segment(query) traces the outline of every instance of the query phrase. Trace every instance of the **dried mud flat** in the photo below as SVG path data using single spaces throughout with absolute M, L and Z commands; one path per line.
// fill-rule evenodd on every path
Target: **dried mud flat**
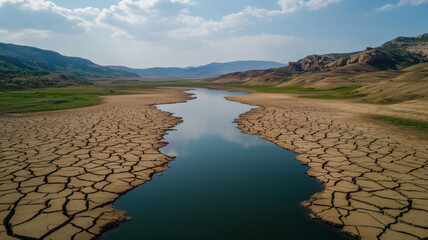
M 167 164 L 172 158 L 160 153 L 158 149 L 163 146 L 162 137 L 168 129 L 176 125 L 182 120 L 155 108 L 153 104 L 180 102 L 188 100 L 189 95 L 178 89 L 164 89 L 149 90 L 146 94 L 104 97 L 103 104 L 94 107 L 41 113 L 0 116 L 0 218 L 3 223 L 0 227 L 0 239 L 94 239 L 103 231 L 127 219 L 124 212 L 113 208 L 110 204 L 121 195 L 135 187 L 151 179 L 151 175 L 164 170 Z
M 227 97 L 228 99 L 248 104 L 261 106 L 241 115 L 237 121 L 241 130 L 245 133 L 258 135 L 298 154 L 297 159 L 310 167 L 307 173 L 325 185 L 325 190 L 315 194 L 303 204 L 311 210 L 313 216 L 338 227 L 352 236 L 363 239 L 400 240 L 422 239 L 428 236 L 428 136 L 425 132 L 388 125 L 367 118 L 366 114 L 386 114 L 423 119 L 427 119 L 428 113 L 427 102 L 386 106 L 361 104 L 332 100 L 301 99 L 285 94 L 265 94 L 257 93 L 244 96 Z

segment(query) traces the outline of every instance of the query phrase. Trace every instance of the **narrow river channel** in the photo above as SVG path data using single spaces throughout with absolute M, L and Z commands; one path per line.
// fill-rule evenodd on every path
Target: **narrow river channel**
M 303 173 L 308 169 L 295 159 L 295 154 L 258 137 L 241 133 L 232 122 L 240 114 L 250 110 L 252 106 L 224 100 L 225 96 L 246 94 L 241 92 L 231 92 L 202 89 L 190 90 L 197 98 L 185 103 L 159 105 L 158 108 L 183 118 L 183 122 L 165 136 L 168 145 L 160 150 L 165 154 L 177 156 L 175 160 L 169 163 L 170 167 L 160 176 L 156 176 L 149 182 L 134 189 L 120 198 L 113 204 L 115 208 L 126 210 L 133 220 L 121 224 L 118 228 L 108 231 L 100 237 L 105 240 L 132 239 L 162 240 L 193 239 L 197 240 L 254 239 L 350 239 L 333 227 L 319 221 L 310 219 L 308 211 L 299 204 L 303 201 L 309 199 L 311 195 L 322 190 L 322 185 Z

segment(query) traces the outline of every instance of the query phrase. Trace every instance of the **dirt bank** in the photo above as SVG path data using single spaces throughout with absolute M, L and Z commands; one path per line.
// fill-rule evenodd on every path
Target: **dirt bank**
M 3 223 L 0 227 L 0 239 L 91 239 L 97 236 L 105 229 L 110 228 L 127 219 L 125 212 L 114 209 L 110 204 L 121 195 L 135 187 L 151 179 L 151 175 L 164 170 L 167 164 L 172 158 L 161 153 L 157 150 L 163 146 L 162 137 L 168 129 L 179 123 L 180 119 L 157 109 L 153 104 L 180 102 L 188 100 L 190 96 L 179 89 L 164 88 L 160 89 L 143 90 L 145 94 L 112 96 L 105 97 L 101 105 L 85 108 L 39 113 L 0 116 L 0 218 Z
M 421 239 L 428 236 L 428 136 L 426 132 L 386 124 L 369 119 L 366 114 L 377 114 L 427 120 L 428 112 L 427 102 L 411 102 L 393 105 L 374 105 L 355 103 L 349 101 L 304 99 L 285 94 L 274 94 L 254 93 L 249 95 L 228 97 L 228 99 L 260 107 L 243 114 L 237 120 L 240 129 L 246 133 L 258 135 L 298 154 L 297 159 L 311 168 L 306 173 L 324 184 L 325 190 L 312 196 L 312 198 L 302 204 L 311 210 L 313 216 L 341 228 L 344 232 L 362 239 Z

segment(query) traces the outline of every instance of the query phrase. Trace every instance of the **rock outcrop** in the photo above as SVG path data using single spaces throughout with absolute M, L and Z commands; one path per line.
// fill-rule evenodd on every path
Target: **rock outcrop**
M 330 64 L 336 60 L 337 59 L 333 57 L 328 55 L 310 55 L 302 59 L 297 62 L 289 62 L 289 64 L 287 67 L 290 71 L 294 71 L 298 72 L 303 71 L 318 71 L 326 69 L 326 66 Z
M 428 34 L 424 34 L 416 37 L 399 37 L 384 44 L 376 48 L 367 47 L 364 51 L 350 53 L 336 54 L 310 55 L 296 62 L 289 62 L 288 66 L 280 68 L 261 71 L 250 71 L 238 73 L 227 74 L 214 79 L 217 82 L 242 82 L 249 85 L 275 85 L 282 82 L 284 78 L 296 77 L 304 74 L 310 78 L 314 78 L 310 75 L 326 72 L 333 72 L 339 70 L 334 74 L 351 74 L 373 72 L 385 70 L 395 70 L 426 62 L 428 62 Z M 323 77 L 316 77 L 319 81 L 323 81 Z

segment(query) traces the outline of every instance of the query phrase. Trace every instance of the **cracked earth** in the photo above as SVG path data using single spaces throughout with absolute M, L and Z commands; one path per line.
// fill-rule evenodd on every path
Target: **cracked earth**
M 348 234 L 360 239 L 401 240 L 423 239 L 428 236 L 428 136 L 425 132 L 389 125 L 368 119 L 365 114 L 392 114 L 398 116 L 411 116 L 428 117 L 426 103 L 422 104 L 419 113 L 413 109 L 407 112 L 398 105 L 388 107 L 362 104 L 342 103 L 331 101 L 296 98 L 285 94 L 257 94 L 229 97 L 228 99 L 248 104 L 261 106 L 241 115 L 237 121 L 241 130 L 245 133 L 257 135 L 299 154 L 297 159 L 309 166 L 308 175 L 313 177 L 325 185 L 325 190 L 315 194 L 303 205 L 311 210 L 312 216 L 336 226 Z
M 112 208 L 111 203 L 121 195 L 150 179 L 152 174 L 163 171 L 172 158 L 162 154 L 157 150 L 165 144 L 162 140 L 165 131 L 179 123 L 180 119 L 156 109 L 153 104 L 180 102 L 189 99 L 179 89 L 150 90 L 150 94 L 106 97 L 101 105 L 79 109 L 31 114 L 0 116 L 0 217 L 3 223 L 0 227 L 0 239 L 93 239 L 106 230 L 128 219 L 125 212 Z M 407 112 L 397 104 L 388 109 L 370 105 L 358 106 L 354 104 L 335 105 L 336 101 L 296 99 L 283 94 L 252 94 L 247 96 L 229 97 L 244 103 L 263 106 L 241 115 L 238 121 L 240 129 L 244 132 L 258 135 L 298 154 L 297 159 L 309 166 L 308 174 L 324 184 L 326 190 L 316 194 L 303 204 L 312 211 L 312 215 L 338 227 L 349 234 L 364 239 L 421 239 L 428 236 L 428 146 L 428 138 L 424 132 L 396 127 L 367 119 L 363 113 L 401 113 L 403 117 L 418 117 L 427 120 L 426 103 L 406 105 Z
M 167 163 L 173 159 L 159 152 L 159 148 L 165 145 L 161 138 L 168 129 L 179 123 L 180 119 L 155 108 L 153 104 L 180 102 L 188 100 L 190 96 L 177 89 L 150 90 L 147 94 L 112 96 L 103 99 L 103 104 L 94 107 L 41 113 L 0 116 L 0 218 L 3 223 L 0 227 L 0 239 L 94 239 L 104 231 L 115 226 L 120 222 L 128 220 L 124 211 L 114 209 L 111 204 L 117 198 L 133 188 L 150 180 L 153 174 L 165 170 Z

